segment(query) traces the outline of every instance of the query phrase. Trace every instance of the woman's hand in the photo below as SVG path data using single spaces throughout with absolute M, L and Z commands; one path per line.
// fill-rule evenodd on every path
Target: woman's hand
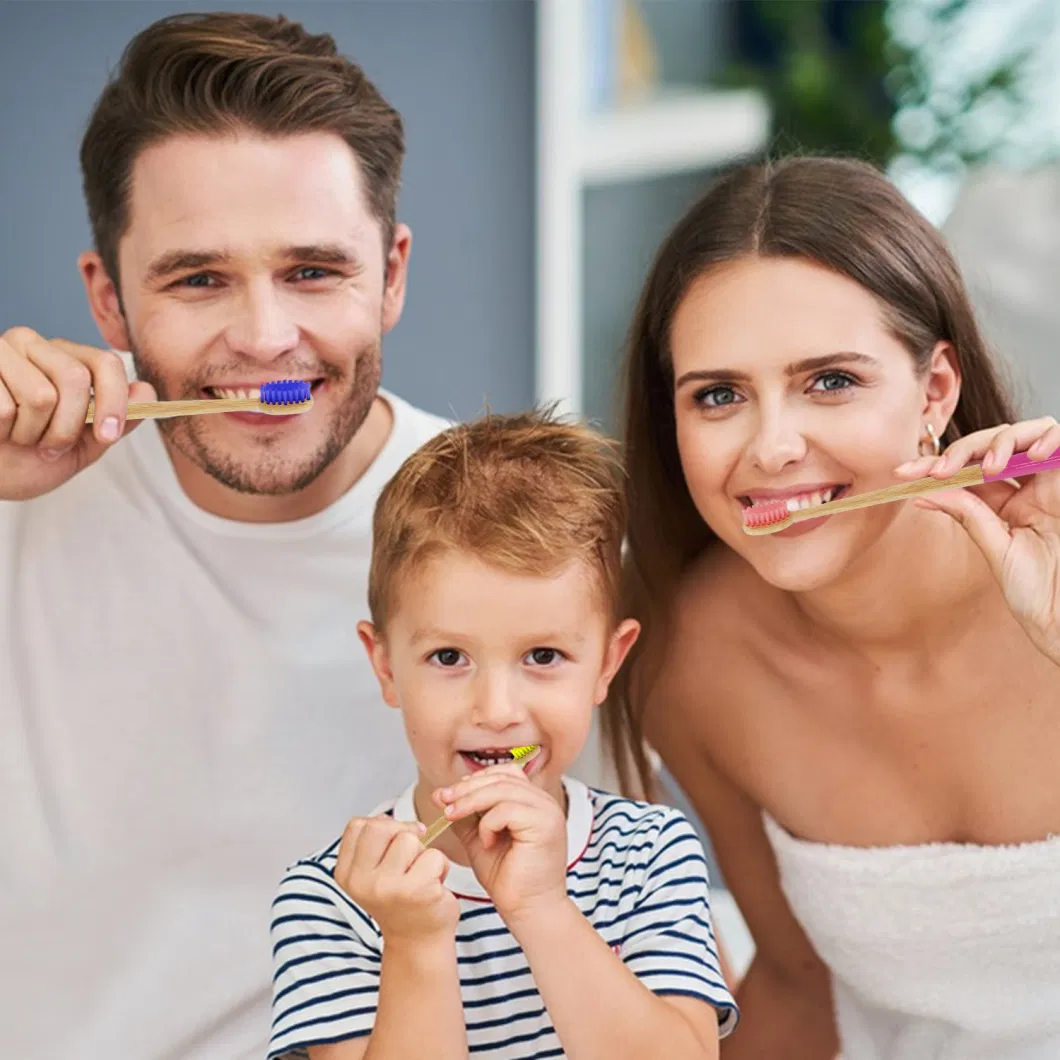
M 982 551 L 1002 589 L 1011 610 L 1038 649 L 1060 666 L 1060 470 L 1049 470 L 1024 477 L 1016 482 L 1004 481 L 927 495 L 914 501 L 918 506 L 945 512 L 962 525 Z M 954 442 L 938 457 L 930 456 L 901 465 L 895 472 L 905 480 L 929 475 L 943 480 L 970 463 L 981 463 L 986 475 L 999 473 L 1015 453 L 1025 453 L 1033 461 L 1046 459 L 1060 448 L 1060 427 L 1052 416 L 975 432 Z

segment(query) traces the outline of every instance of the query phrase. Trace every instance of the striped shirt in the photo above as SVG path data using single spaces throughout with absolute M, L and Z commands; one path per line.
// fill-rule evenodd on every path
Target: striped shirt
M 674 808 L 625 799 L 564 776 L 568 802 L 568 895 L 625 964 L 653 993 L 699 997 L 716 1008 L 722 1038 L 735 1029 L 739 1013 L 720 971 L 708 898 L 708 871 L 703 848 L 687 817 Z M 373 1029 L 380 979 L 382 940 L 377 924 L 343 893 L 333 878 L 339 843 L 288 868 L 273 903 L 272 935 L 274 968 L 273 1015 L 269 1060 L 306 1058 L 308 1046 L 368 1035 Z M 524 954 L 469 867 L 452 864 L 445 885 L 460 899 L 461 913 L 455 938 L 469 1054 L 503 1060 L 540 1060 L 565 1056 Z M 402 820 L 415 821 L 411 786 L 398 798 L 376 809 Z

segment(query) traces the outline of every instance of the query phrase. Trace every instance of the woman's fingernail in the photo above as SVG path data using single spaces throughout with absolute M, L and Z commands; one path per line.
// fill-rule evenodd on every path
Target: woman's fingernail
M 442 788 L 438 793 L 439 797 L 444 800 L 446 800 L 452 797 L 452 788 Z
M 100 428 L 100 434 L 103 439 L 107 441 L 113 441 L 118 438 L 120 431 L 119 421 L 116 417 L 110 416 L 103 421 Z
M 43 448 L 38 450 L 38 454 L 40 458 L 48 462 L 54 462 L 62 456 L 66 450 L 50 448 Z
M 455 804 L 451 803 L 445 807 L 444 812 L 446 816 L 451 816 L 456 813 L 456 809 Z

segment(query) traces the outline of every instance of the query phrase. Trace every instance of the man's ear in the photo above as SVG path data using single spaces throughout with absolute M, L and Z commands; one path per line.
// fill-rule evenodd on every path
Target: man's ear
M 118 351 L 129 351 L 131 347 L 127 325 L 122 309 L 119 293 L 115 284 L 106 272 L 99 254 L 94 251 L 87 251 L 78 257 L 78 266 L 85 288 L 90 310 L 99 332 L 110 349 Z
M 633 619 L 626 619 L 618 625 L 609 639 L 600 675 L 597 682 L 594 699 L 595 705 L 600 705 L 606 698 L 610 684 L 636 641 L 641 629 L 640 623 Z
M 357 624 L 357 633 L 365 647 L 371 664 L 379 683 L 384 701 L 391 707 L 398 707 L 399 703 L 385 638 L 370 622 L 362 621 Z
M 399 224 L 395 226 L 392 242 L 386 258 L 386 270 L 384 281 L 382 326 L 384 332 L 389 332 L 398 322 L 401 316 L 405 300 L 412 235 L 408 225 Z

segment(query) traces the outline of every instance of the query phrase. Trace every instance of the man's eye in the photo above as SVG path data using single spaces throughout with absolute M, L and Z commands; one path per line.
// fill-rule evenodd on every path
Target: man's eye
M 201 273 L 185 277 L 177 282 L 177 286 L 194 287 L 207 287 L 212 279 L 208 274 Z
M 326 278 L 334 273 L 330 270 L 319 267 L 305 267 L 298 270 L 295 274 L 296 278 L 311 280 Z

